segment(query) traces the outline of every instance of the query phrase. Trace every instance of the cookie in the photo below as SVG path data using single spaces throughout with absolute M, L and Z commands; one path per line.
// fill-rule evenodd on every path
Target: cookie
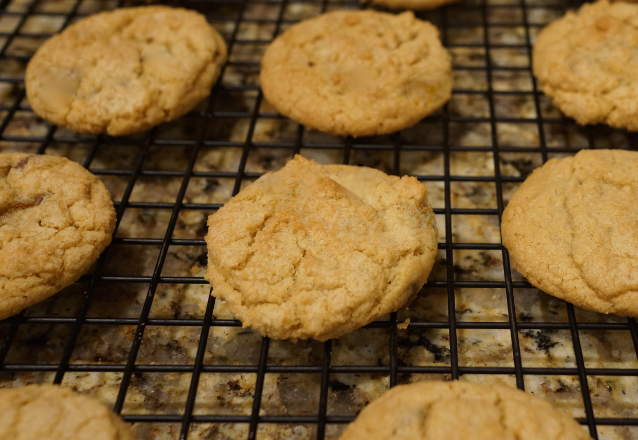
M 212 283 L 214 296 L 226 301 L 229 309 L 244 325 L 272 338 L 293 340 L 310 338 L 325 340 L 345 334 L 399 308 L 415 297 L 431 270 L 437 251 L 437 236 L 434 215 L 427 202 L 427 189 L 415 178 L 389 176 L 380 171 L 364 167 L 333 165 L 322 166 L 297 155 L 284 168 L 263 176 L 236 196 L 209 218 L 207 279 Z
M 0 320 L 49 297 L 72 283 L 85 273 L 110 242 L 115 223 L 115 213 L 109 192 L 95 176 L 78 164 L 62 157 L 16 153 L 12 154 L 0 154 Z
M 39 48 L 27 66 L 25 77 L 26 94 L 33 110 L 44 119 L 79 132 L 102 133 L 117 136 L 140 132 L 159 124 L 179 117 L 191 110 L 208 95 L 226 59 L 226 47 L 222 38 L 206 21 L 205 17 L 193 11 L 163 6 L 149 6 L 123 9 L 99 13 L 79 21 L 48 40 Z
M 355 421 L 348 426 L 340 440 L 390 440 L 397 439 L 432 440 L 456 440 L 464 439 L 487 440 L 503 439 L 514 440 L 592 440 L 575 420 L 565 413 L 557 411 L 549 402 L 514 388 L 455 381 L 449 382 L 429 381 L 396 386 L 363 409 Z
M 264 96 L 280 113 L 311 128 L 337 135 L 364 136 L 389 133 L 411 126 L 443 105 L 451 96 L 452 84 L 451 61 L 449 53 L 441 44 L 438 31 L 433 25 L 415 18 L 411 11 L 396 15 L 371 11 L 346 11 L 340 10 L 327 13 L 295 25 L 278 37 L 267 49 L 262 59 L 260 79 Z
M 530 175 L 511 198 L 502 218 L 502 241 L 509 251 L 513 266 L 534 285 L 547 293 L 587 309 L 603 313 L 613 313 L 626 316 L 638 316 L 638 280 L 635 275 L 638 270 L 638 208 L 633 197 L 638 196 L 638 152 L 618 150 L 583 150 L 572 157 L 551 160 Z
M 430 9 L 434 9 L 447 4 L 457 1 L 458 0 L 370 0 L 370 3 L 377 5 L 385 6 L 392 9 L 408 9 L 417 10 Z
M 622 2 L 610 3 L 605 0 L 590 4 L 585 4 L 576 12 L 571 11 L 542 30 L 538 36 L 533 48 L 533 71 L 542 90 L 563 113 L 573 118 L 580 124 L 591 124 L 604 123 L 614 127 L 638 131 L 638 23 L 638 5 Z
M 25 387 L 0 390 L 0 438 L 16 440 L 135 440 L 135 436 L 128 425 L 96 399 L 74 392 L 68 388 L 51 385 L 30 385 Z

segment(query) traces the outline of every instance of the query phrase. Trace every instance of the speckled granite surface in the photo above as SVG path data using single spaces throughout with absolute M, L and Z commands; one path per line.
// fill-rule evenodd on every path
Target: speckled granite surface
M 479 0 L 468 0 L 446 9 L 421 15 L 447 29 L 443 37 L 454 58 L 455 92 L 447 107 L 448 125 L 443 111 L 396 135 L 355 139 L 347 150 L 342 139 L 301 129 L 296 123 L 278 117 L 265 101 L 256 112 L 258 73 L 256 66 L 276 26 L 262 21 L 284 15 L 283 30 L 293 21 L 319 14 L 322 4 L 288 2 L 283 11 L 280 3 L 247 2 L 239 25 L 240 3 L 220 3 L 203 9 L 201 3 L 184 3 L 207 11 L 217 29 L 227 38 L 236 37 L 227 67 L 214 103 L 216 115 L 208 125 L 194 168 L 195 173 L 224 172 L 226 177 L 192 176 L 182 202 L 189 204 L 220 204 L 230 199 L 248 135 L 253 145 L 245 159 L 243 188 L 258 174 L 281 167 L 296 151 L 323 164 L 348 162 L 423 177 L 434 208 L 445 208 L 445 142 L 452 147 L 448 156 L 451 179 L 449 197 L 451 209 L 488 210 L 488 214 L 454 213 L 449 232 L 453 243 L 500 243 L 497 209 L 500 193 L 505 204 L 523 178 L 542 163 L 542 156 L 559 157 L 577 148 L 629 148 L 636 144 L 624 133 L 600 127 L 585 129 L 563 118 L 543 95 L 535 103 L 530 73 L 525 20 L 531 41 L 541 27 L 562 14 L 562 9 L 537 0 L 487 0 L 484 11 Z M 55 130 L 31 113 L 25 99 L 5 124 L 0 151 L 38 151 L 46 138 L 46 153 L 63 155 L 82 163 L 87 160 L 119 202 L 143 151 L 143 136 L 130 140 L 105 140 L 91 157 L 95 138 L 60 129 Z M 217 325 L 210 330 L 203 365 L 247 366 L 247 373 L 202 373 L 193 414 L 198 415 L 251 415 L 262 338 L 251 330 Z M 0 44 L 8 43 L 0 64 L 0 78 L 17 80 L 0 83 L 0 118 L 5 119 L 19 95 L 26 60 L 49 34 L 58 30 L 76 0 L 10 0 L 6 9 L 12 14 L 0 15 Z M 153 131 L 155 141 L 144 158 L 143 171 L 166 171 L 164 175 L 141 175 L 134 183 L 129 202 L 174 203 L 183 181 L 179 173 L 187 169 L 194 141 L 205 121 L 200 117 L 208 104 L 203 103 L 197 112 Z M 448 328 L 419 328 L 418 322 L 448 323 L 447 289 L 432 285 L 424 289 L 412 305 L 398 313 L 398 322 L 411 321 L 408 327 L 397 331 L 398 367 L 449 367 L 452 361 Z M 191 381 L 191 372 L 134 372 L 121 414 L 183 414 Z M 268 373 L 264 377 L 260 415 L 318 416 L 321 373 Z M 69 364 L 125 366 L 137 325 L 83 324 Z M 147 326 L 136 361 L 136 365 L 194 365 L 201 326 Z M 72 324 L 22 323 L 19 327 L 4 363 L 58 365 L 72 329 Z M 329 376 L 327 416 L 353 416 L 391 385 L 388 373 L 334 373 Z M 514 369 L 511 332 L 507 329 L 457 329 L 459 367 L 502 367 Z M 577 368 L 570 329 L 522 329 L 518 331 L 523 368 Z M 579 330 L 586 368 L 637 369 L 638 361 L 629 330 Z M 390 367 L 390 330 L 366 327 L 332 342 L 331 365 Z M 588 381 L 595 417 L 636 417 L 638 413 L 638 377 L 590 375 Z M 207 284 L 158 284 L 149 317 L 155 319 L 203 319 L 209 293 Z M 87 313 L 88 318 L 139 318 L 148 290 L 148 283 L 99 283 Z M 455 286 L 455 317 L 458 322 L 509 322 L 505 288 Z M 524 375 L 525 390 L 547 399 L 575 417 L 586 417 L 578 375 Z M 114 243 L 109 252 L 102 276 L 152 276 L 159 253 L 159 245 Z M 500 249 L 457 249 L 453 251 L 453 276 L 456 281 L 504 281 L 504 271 Z M 568 322 L 565 304 L 533 288 L 514 288 L 517 322 Z M 163 238 L 173 210 L 159 207 L 127 207 L 117 233 L 117 238 Z M 313 341 L 270 341 L 267 365 L 322 366 L 325 345 Z M 62 383 L 114 405 L 123 372 L 66 372 Z M 202 277 L 206 264 L 205 245 L 171 245 L 161 275 L 165 277 Z M 29 317 L 75 317 L 79 312 L 86 283 L 80 282 L 24 313 Z M 206 232 L 206 217 L 214 210 L 190 208 L 180 211 L 172 237 L 176 239 L 202 239 Z M 189 439 L 236 439 L 248 437 L 248 423 L 196 423 L 191 426 Z M 317 425 L 264 423 L 258 425 L 257 439 L 311 439 L 317 436 Z M 178 439 L 181 423 L 135 423 L 138 439 Z M 0 387 L 53 381 L 54 372 L 0 372 Z M 598 426 L 600 439 L 638 439 L 638 427 Z M 515 385 L 514 374 L 484 374 L 474 369 L 460 380 Z M 118 6 L 119 2 L 107 0 L 79 0 L 78 14 L 88 14 Z M 576 310 L 578 323 L 627 323 L 626 319 Z M 448 374 L 398 373 L 398 383 L 452 377 Z M 429 282 L 447 281 L 445 250 L 441 252 Z M 337 440 L 345 424 L 327 424 L 325 436 Z M 232 319 L 222 302 L 215 303 L 214 318 Z M 446 242 L 445 215 L 437 214 L 441 244 Z M 504 179 L 499 189 L 494 180 L 496 165 Z M 0 323 L 0 337 L 6 336 L 10 323 Z M 327 10 L 345 5 L 326 1 Z M 501 149 L 495 162 L 493 144 Z M 538 109 L 545 119 L 537 122 Z M 486 71 L 487 62 L 497 70 Z M 25 10 L 32 13 L 22 22 Z

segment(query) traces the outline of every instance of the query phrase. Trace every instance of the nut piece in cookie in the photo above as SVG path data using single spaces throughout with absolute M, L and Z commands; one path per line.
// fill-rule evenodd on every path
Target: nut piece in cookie
M 514 267 L 534 285 L 547 293 L 584 308 L 603 313 L 613 313 L 625 316 L 638 316 L 638 277 L 638 207 L 635 202 L 638 192 L 638 152 L 618 150 L 583 150 L 572 157 L 551 160 L 530 175 L 511 198 L 502 218 L 502 239 L 509 252 Z
M 75 281 L 87 270 L 110 242 L 115 224 L 115 213 L 109 192 L 101 181 L 77 163 L 61 157 L 16 153 L 12 154 L 0 154 L 0 320 L 5 318 L 49 297 Z
M 227 48 L 222 38 L 207 22 L 205 17 L 194 11 L 163 6 L 147 6 L 99 13 L 79 21 L 48 40 L 39 48 L 27 66 L 25 78 L 26 93 L 33 110 L 42 117 L 56 124 L 79 132 L 104 133 L 115 136 L 144 131 L 163 122 L 175 119 L 191 110 L 208 95 L 226 59 Z
M 30 385 L 25 387 L 0 390 L 0 438 L 16 440 L 136 440 L 129 425 L 127 424 L 95 398 L 76 393 L 69 388 L 51 385 Z
M 533 50 L 533 71 L 543 91 L 561 111 L 581 124 L 591 124 L 604 123 L 614 127 L 638 131 L 638 26 L 638 5 L 624 2 L 610 3 L 602 0 L 592 4 L 585 4 L 577 12 L 571 11 L 542 30 L 536 40 Z
M 355 421 L 348 426 L 340 440 L 401 440 L 406 439 L 423 440 L 464 439 L 487 440 L 506 439 L 529 440 L 592 440 L 575 420 L 568 415 L 555 409 L 549 402 L 514 388 L 455 381 L 450 382 L 426 381 L 395 387 L 363 409 Z
M 411 11 L 396 15 L 372 11 L 333 11 L 295 25 L 278 37 L 267 49 L 261 63 L 260 81 L 265 98 L 282 114 L 311 128 L 337 135 L 363 136 L 390 133 L 410 126 L 439 108 L 450 98 L 452 87 L 451 59 L 447 50 L 441 45 L 438 30 L 430 23 L 416 19 Z
M 283 339 L 314 338 L 322 341 L 343 335 L 401 307 L 415 297 L 432 268 L 437 250 L 436 228 L 433 213 L 427 202 L 427 190 L 415 177 L 393 177 L 371 168 L 337 165 L 322 166 L 297 155 L 284 168 L 263 176 L 209 217 L 207 241 L 209 258 L 206 278 L 213 285 L 213 295 L 225 301 L 231 311 L 244 325 L 272 338 Z

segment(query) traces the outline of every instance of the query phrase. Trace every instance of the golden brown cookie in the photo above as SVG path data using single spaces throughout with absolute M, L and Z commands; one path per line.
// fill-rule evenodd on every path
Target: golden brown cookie
M 264 175 L 208 218 L 208 279 L 213 286 L 213 295 L 226 301 L 230 310 L 245 326 L 276 339 L 313 338 L 323 340 L 340 336 L 399 308 L 414 297 L 425 282 L 434 262 L 437 251 L 437 236 L 433 213 L 427 202 L 427 189 L 415 178 L 389 176 L 380 171 L 364 167 L 333 165 L 322 166 L 298 155 L 281 170 Z
M 0 319 L 4 319 L 56 293 L 76 280 L 87 270 L 110 242 L 115 223 L 115 213 L 109 192 L 95 176 L 78 164 L 62 157 L 16 153 L 12 154 L 0 154 Z
M 366 136 L 393 132 L 412 125 L 439 108 L 450 98 L 452 87 L 451 58 L 439 39 L 438 30 L 429 23 L 416 19 L 411 11 L 396 15 L 371 11 L 340 11 L 327 13 L 292 26 L 269 46 L 262 60 L 261 85 L 265 98 L 281 113 L 311 128 L 338 135 Z
M 371 0 L 368 2 L 377 5 L 385 6 L 392 9 L 408 9 L 415 10 L 434 9 L 447 4 L 457 1 L 458 0 Z M 365 1 L 366 3 L 369 1 Z
M 30 385 L 25 387 L 0 390 L 0 438 L 16 440 L 135 440 L 133 433 L 128 425 L 96 399 L 76 393 L 68 388 L 51 385 Z
M 120 9 L 110 12 L 102 12 L 79 21 L 48 40 L 40 47 L 27 66 L 25 81 L 27 97 L 34 111 L 43 118 L 79 132 L 102 133 L 117 136 L 143 131 L 163 122 L 174 119 L 188 112 L 208 95 L 226 58 L 226 46 L 220 35 L 208 24 L 203 16 L 193 11 L 163 6 L 151 6 Z
M 618 150 L 582 150 L 573 157 L 551 160 L 530 175 L 512 197 L 503 214 L 502 223 L 502 238 L 515 268 L 535 286 L 552 295 L 589 310 L 628 316 L 638 316 L 638 233 L 638 207 L 634 200 L 638 193 L 638 152 Z
M 621 2 L 611 4 L 605 0 L 590 4 L 585 4 L 576 12 L 571 11 L 542 30 L 533 46 L 533 71 L 543 91 L 561 111 L 581 124 L 605 123 L 615 127 L 626 128 L 634 131 L 638 130 L 638 47 L 638 5 Z
M 355 421 L 349 425 L 340 440 L 386 440 L 403 439 L 426 440 L 460 440 L 465 439 L 484 440 L 586 440 L 591 438 L 570 415 L 558 411 L 548 402 L 514 388 L 502 386 L 488 386 L 467 382 L 454 382 L 430 381 L 397 386 L 364 408 Z

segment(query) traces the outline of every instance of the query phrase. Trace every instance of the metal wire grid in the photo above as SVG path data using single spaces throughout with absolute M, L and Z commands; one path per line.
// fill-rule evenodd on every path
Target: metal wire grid
M 513 289 L 531 287 L 527 282 L 513 282 L 507 251 L 499 244 L 455 243 L 451 235 L 453 215 L 501 215 L 504 207 L 502 188 L 504 183 L 521 182 L 522 178 L 501 175 L 499 152 L 538 152 L 544 163 L 552 153 L 574 153 L 574 148 L 550 148 L 545 141 L 545 123 L 572 124 L 568 119 L 543 117 L 540 92 L 534 82 L 531 90 L 498 91 L 493 88 L 493 75 L 499 71 L 523 71 L 531 73 L 530 67 L 499 67 L 491 61 L 490 51 L 505 48 L 521 49 L 530 54 L 533 29 L 546 24 L 529 21 L 530 11 L 539 7 L 565 10 L 566 4 L 539 4 L 526 0 L 497 4 L 480 1 L 449 6 L 434 14 L 432 20 L 439 26 L 444 44 L 450 47 L 476 47 L 485 50 L 485 66 L 455 66 L 455 70 L 482 70 L 487 78 L 487 90 L 455 89 L 454 93 L 479 94 L 488 97 L 489 117 L 452 116 L 446 107 L 434 120 L 443 122 L 443 145 L 404 145 L 399 134 L 391 136 L 388 144 L 362 144 L 348 138 L 339 144 L 325 144 L 320 147 L 343 149 L 343 163 L 349 163 L 352 152 L 357 149 L 383 149 L 394 153 L 394 173 L 398 175 L 402 150 L 440 150 L 444 155 L 444 174 L 440 176 L 419 176 L 420 180 L 443 182 L 445 193 L 445 207 L 434 211 L 445 218 L 446 240 L 438 246 L 445 253 L 447 281 L 429 281 L 425 288 L 443 288 L 447 290 L 448 322 L 411 322 L 410 329 L 449 329 L 450 366 L 404 366 L 398 362 L 397 313 L 392 313 L 389 320 L 373 322 L 367 327 L 389 329 L 390 364 L 386 366 L 346 366 L 331 364 L 332 341 L 325 342 L 321 366 L 268 366 L 269 338 L 262 338 L 258 364 L 250 365 L 204 365 L 204 355 L 211 327 L 238 327 L 239 321 L 213 318 L 215 298 L 210 295 L 203 319 L 152 319 L 149 314 L 159 284 L 207 284 L 201 277 L 161 277 L 169 246 L 205 246 L 204 240 L 172 238 L 180 210 L 213 210 L 222 205 L 186 203 L 184 199 L 191 177 L 222 177 L 234 179 L 233 195 L 239 191 L 243 180 L 260 176 L 245 170 L 249 152 L 256 147 L 252 140 L 258 118 L 279 117 L 260 113 L 262 96 L 257 85 L 215 86 L 205 111 L 190 115 L 198 121 L 197 131 L 190 138 L 166 140 L 157 138 L 154 129 L 141 138 L 127 139 L 125 143 L 137 145 L 142 151 L 133 169 L 91 170 L 98 175 L 126 176 L 128 181 L 120 202 L 116 204 L 118 229 L 126 208 L 151 208 L 171 210 L 171 215 L 163 238 L 115 238 L 113 243 L 124 246 L 143 245 L 161 246 L 152 276 L 106 276 L 102 274 L 109 248 L 99 259 L 92 275 L 83 277 L 80 281 L 88 283 L 79 312 L 75 317 L 28 317 L 23 313 L 6 321 L 9 327 L 0 350 L 0 372 L 54 372 L 54 383 L 61 383 L 66 372 L 121 372 L 122 378 L 114 410 L 121 413 L 132 376 L 138 372 L 179 372 L 192 373 L 184 414 L 123 415 L 129 423 L 181 423 L 180 439 L 187 439 L 192 423 L 247 423 L 248 437 L 254 440 L 260 423 L 293 424 L 315 424 L 317 440 L 325 437 L 326 424 L 345 424 L 354 417 L 326 414 L 330 375 L 336 373 L 375 373 L 389 376 L 391 386 L 397 385 L 399 374 L 420 373 L 446 374 L 455 379 L 464 374 L 503 374 L 515 376 L 517 387 L 524 389 L 524 375 L 569 375 L 579 377 L 586 417 L 578 420 L 588 427 L 593 438 L 598 439 L 597 425 L 638 425 L 638 418 L 595 418 L 587 376 L 637 376 L 638 369 L 616 368 L 586 368 L 578 330 L 629 330 L 638 357 L 638 333 L 634 319 L 612 323 L 578 323 L 573 305 L 565 304 L 569 322 L 526 322 L 517 320 Z M 264 416 L 259 414 L 265 373 L 319 374 L 322 378 L 317 416 Z M 200 374 L 213 373 L 257 373 L 251 415 L 193 415 Z M 194 365 L 140 365 L 136 363 L 145 330 L 148 325 L 202 327 Z M 84 324 L 137 326 L 126 365 L 73 364 L 69 361 Z M 275 34 L 290 21 L 283 15 L 291 0 L 237 0 L 198 0 L 183 5 L 204 12 L 212 23 L 229 18 L 215 15 L 221 7 L 231 7 L 236 13 L 227 41 L 231 55 L 237 44 L 263 44 L 271 40 L 238 40 L 240 24 L 248 22 L 275 24 Z M 72 328 L 59 363 L 31 365 L 9 363 L 5 360 L 21 325 L 36 324 L 67 324 Z M 459 329 L 509 329 L 513 356 L 513 367 L 460 367 L 456 333 Z M 518 334 L 523 330 L 570 330 L 576 361 L 576 368 L 537 368 L 523 367 Z M 98 283 L 148 283 L 148 290 L 139 318 L 91 318 L 86 315 Z M 472 322 L 456 320 L 455 288 L 503 288 L 507 298 L 508 322 Z M 502 252 L 504 281 L 460 281 L 455 279 L 454 250 L 481 249 Z M 14 148 L 36 144 L 38 153 L 43 153 L 54 139 L 57 127 L 50 125 L 43 137 L 7 135 L 5 131 L 17 112 L 30 110 L 24 99 L 23 78 L 3 76 L 0 83 L 12 83 L 18 88 L 11 105 L 1 107 L 0 139 Z M 8 54 L 7 50 L 16 38 L 43 38 L 49 34 L 19 32 L 22 25 L 46 0 L 15 3 L 10 0 L 0 2 L 0 16 L 19 20 L 12 32 L 1 33 L 0 63 L 12 60 L 26 63 L 30 56 Z M 452 209 L 451 184 L 457 182 L 495 182 L 497 194 L 497 209 Z M 494 44 L 489 41 L 491 7 L 509 8 L 521 11 L 524 30 L 524 44 Z M 183 178 L 175 203 L 135 202 L 130 200 L 135 183 L 143 176 Z M 455 176 L 450 173 L 450 154 L 456 151 L 488 151 L 493 153 L 494 177 L 473 177 Z M 224 145 L 242 147 L 238 172 L 197 172 L 194 168 L 200 149 Z M 192 149 L 185 172 L 146 170 L 144 166 L 152 145 L 169 145 Z M 488 122 L 491 130 L 491 147 L 467 147 L 451 144 L 450 122 Z M 500 147 L 496 124 L 503 123 L 534 123 L 538 127 L 539 147 Z M 453 8 L 462 9 L 480 18 L 477 24 L 484 30 L 481 44 L 447 44 L 449 29 L 467 27 L 466 22 L 449 20 Z M 537 117 L 532 119 L 497 117 L 495 109 L 495 95 L 532 95 Z M 250 122 L 245 142 L 208 140 L 207 131 L 212 124 L 223 124 L 228 117 L 249 117 Z M 218 111 L 213 107 L 220 92 L 257 90 L 257 97 L 251 112 Z M 93 138 L 60 137 L 55 141 L 89 146 L 83 165 L 88 169 L 100 149 L 122 141 L 98 136 Z M 245 18 L 246 7 L 255 3 L 280 6 L 277 18 Z M 297 154 L 303 146 L 304 128 L 299 125 L 295 141 L 258 145 L 267 148 L 289 148 Z M 74 6 L 62 12 L 37 12 L 41 15 L 62 17 L 64 27 L 77 17 L 82 0 L 75 0 Z M 308 0 L 322 11 L 339 6 L 358 7 L 358 4 Z M 228 66 L 258 69 L 258 62 L 229 61 Z M 588 129 L 588 148 L 595 148 L 594 130 Z M 628 145 L 634 149 L 637 139 L 628 134 Z M 129 5 L 121 0 L 116 6 Z

